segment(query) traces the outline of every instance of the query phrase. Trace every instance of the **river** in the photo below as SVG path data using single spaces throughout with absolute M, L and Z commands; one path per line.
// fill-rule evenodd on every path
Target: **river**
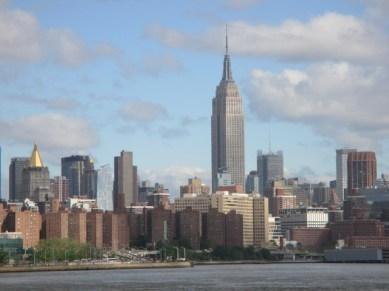
M 217 290 L 317 290 L 389 290 L 389 264 L 336 264 L 314 263 L 310 264 L 300 263 L 297 264 L 232 265 L 198 266 L 192 268 L 170 269 L 109 270 L 99 271 L 75 271 L 53 272 L 17 273 L 0 274 L 0 291 L 13 290 L 112 290 L 204 290 L 208 291 Z

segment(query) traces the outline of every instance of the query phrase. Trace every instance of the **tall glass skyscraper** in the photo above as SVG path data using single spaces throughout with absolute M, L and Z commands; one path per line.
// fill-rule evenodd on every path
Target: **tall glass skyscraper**
M 214 193 L 217 189 L 217 175 L 219 171 L 226 171 L 231 175 L 232 183 L 244 187 L 245 183 L 245 157 L 244 134 L 244 117 L 242 101 L 238 88 L 233 79 L 232 75 L 230 59 L 228 48 L 228 39 L 226 33 L 226 52 L 224 58 L 222 79 L 216 89 L 216 95 L 213 99 L 212 104 L 212 115 L 211 119 L 212 129 L 212 190 Z
M 277 151 L 276 153 L 270 152 L 267 154 L 263 154 L 262 151 L 258 151 L 257 158 L 257 171 L 259 178 L 259 191 L 261 195 L 264 195 L 267 188 L 270 187 L 273 181 L 279 180 L 284 178 L 283 167 L 283 151 Z
M 348 178 L 347 164 L 348 158 L 348 154 L 352 152 L 356 152 L 358 150 L 354 149 L 339 149 L 337 150 L 336 151 L 336 191 L 338 198 L 342 201 L 344 201 L 345 196 L 345 192 L 347 188 Z

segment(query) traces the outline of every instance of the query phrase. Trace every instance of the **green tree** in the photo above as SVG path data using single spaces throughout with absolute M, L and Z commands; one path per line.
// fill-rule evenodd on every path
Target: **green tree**
M 8 261 L 8 253 L 2 249 L 0 249 L 0 265 L 3 265 L 7 263 Z

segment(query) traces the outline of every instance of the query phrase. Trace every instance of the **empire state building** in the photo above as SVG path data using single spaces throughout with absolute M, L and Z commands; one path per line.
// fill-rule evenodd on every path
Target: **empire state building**
M 231 175 L 232 184 L 244 186 L 245 176 L 245 157 L 244 134 L 244 117 L 242 101 L 238 88 L 233 79 L 232 75 L 230 57 L 228 50 L 228 37 L 226 33 L 226 52 L 224 58 L 222 79 L 216 89 L 216 95 L 213 99 L 212 104 L 212 115 L 211 119 L 212 127 L 212 190 L 214 193 L 217 189 L 217 174 L 221 171 L 225 171 Z

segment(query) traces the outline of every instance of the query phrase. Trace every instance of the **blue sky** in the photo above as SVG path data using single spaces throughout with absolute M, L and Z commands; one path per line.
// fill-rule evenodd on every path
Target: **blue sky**
M 3 149 L 3 193 L 7 193 L 8 164 L 11 157 L 30 155 L 34 141 L 40 146 L 43 158 L 53 175 L 59 175 L 60 157 L 71 154 L 91 154 L 97 166 L 113 162 L 113 157 L 123 149 L 133 151 L 142 178 L 165 183 L 175 195 L 179 185 L 192 175 L 198 175 L 209 183 L 210 173 L 210 124 L 211 102 L 221 75 L 224 46 L 224 26 L 228 24 L 233 73 L 244 101 L 246 117 L 246 172 L 255 169 L 257 149 L 269 150 L 269 134 L 273 150 L 284 150 L 286 174 L 315 181 L 332 179 L 335 175 L 335 149 L 345 145 L 378 152 L 379 173 L 388 170 L 387 157 L 389 122 L 387 111 L 389 87 L 387 18 L 389 6 L 387 1 L 375 0 L 322 0 L 279 1 L 275 0 L 160 1 L 88 0 L 72 2 L 63 0 L 9 1 L 0 0 L 0 141 Z

